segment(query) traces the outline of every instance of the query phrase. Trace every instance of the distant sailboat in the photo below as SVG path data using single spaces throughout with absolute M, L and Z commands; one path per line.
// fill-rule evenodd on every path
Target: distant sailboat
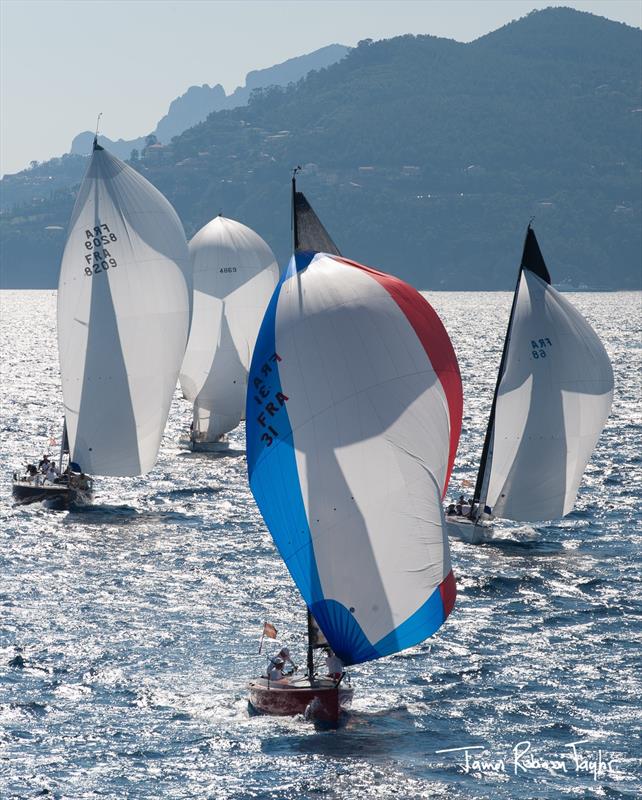
M 262 676 L 249 684 L 250 705 L 267 714 L 296 714 L 308 708 L 319 718 L 336 721 L 341 707 L 350 701 L 353 691 L 342 674 L 339 680 L 317 673 L 313 658 L 317 625 L 344 666 L 379 658 L 420 643 L 439 628 L 454 606 L 456 590 L 451 565 L 442 504 L 461 428 L 462 390 L 456 357 L 446 331 L 433 309 L 417 291 L 397 278 L 340 257 L 328 236 L 323 242 L 333 254 L 315 251 L 315 233 L 328 235 L 302 194 L 298 193 L 293 179 L 295 253 L 271 300 L 258 337 L 250 371 L 247 404 L 247 458 L 251 490 L 277 546 L 308 608 L 308 674 L 276 682 Z
M 564 296 L 554 289 L 533 230 L 529 224 L 521 262 L 475 488 L 473 509 L 468 518 L 448 515 L 452 532 L 468 540 L 477 541 L 483 537 L 482 522 L 497 517 L 518 521 L 535 522 L 563 517 L 572 510 L 583 473 L 610 412 L 613 394 L 613 372 L 607 353 L 592 327 Z
M 95 139 L 92 155 L 72 215 L 60 272 L 57 315 L 59 356 L 70 460 L 86 473 L 110 476 L 133 476 L 148 472 L 155 464 L 186 344 L 189 315 L 187 244 L 181 222 L 167 199 L 142 176 L 98 145 Z
M 273 253 L 265 241 L 247 226 L 219 215 L 200 230 L 189 243 L 192 270 L 193 292 L 193 313 L 190 334 L 180 376 L 184 396 L 194 404 L 192 428 L 188 443 L 191 449 L 205 451 L 226 450 L 229 445 L 225 435 L 236 427 L 244 417 L 249 362 L 261 321 L 270 298 L 279 278 L 279 270 Z

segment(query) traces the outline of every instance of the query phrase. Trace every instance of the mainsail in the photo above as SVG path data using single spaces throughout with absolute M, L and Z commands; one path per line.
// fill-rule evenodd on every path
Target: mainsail
M 194 236 L 189 245 L 192 268 L 193 294 L 193 312 L 191 329 L 180 378 L 184 396 L 194 403 L 194 432 L 202 440 L 210 442 L 236 427 L 244 416 L 249 362 L 260 324 L 273 291 L 279 279 L 279 270 L 273 253 L 265 241 L 247 226 L 219 215 L 205 226 Z
M 533 230 L 529 224 L 475 491 L 475 499 L 495 516 L 521 521 L 537 521 L 561 517 L 572 510 L 582 475 L 610 412 L 613 394 L 613 373 L 606 351 L 594 330 L 566 298 L 554 289 Z
M 456 357 L 443 325 L 427 301 L 409 285 L 389 275 L 329 253 L 296 252 L 275 291 L 262 324 L 250 368 L 247 404 L 247 457 L 251 489 L 276 544 L 302 596 L 334 651 L 348 665 L 390 654 L 420 642 L 437 630 L 452 609 L 456 594 L 441 503 L 448 482 L 461 428 L 462 388 Z
M 128 477 L 149 471 L 155 463 L 185 348 L 189 316 L 187 244 L 181 222 L 165 197 L 139 174 L 96 144 L 75 204 L 62 261 L 58 293 L 58 342 L 66 423 L 72 461 L 79 463 L 86 473 Z

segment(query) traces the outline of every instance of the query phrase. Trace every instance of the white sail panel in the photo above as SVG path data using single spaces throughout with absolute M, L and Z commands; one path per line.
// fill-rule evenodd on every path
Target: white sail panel
M 494 515 L 520 521 L 537 521 L 562 517 L 572 509 L 584 470 L 610 412 L 613 393 L 613 374 L 609 359 L 599 338 L 584 317 L 554 288 L 528 269 L 524 269 L 521 276 L 504 372 L 498 391 L 488 478 L 487 504 Z
M 58 293 L 58 342 L 64 404 L 72 460 L 80 464 L 84 471 L 102 475 L 124 476 L 146 473 L 155 463 L 186 343 L 189 315 L 188 273 L 189 263 L 185 234 L 175 211 L 161 193 L 134 170 L 99 147 L 93 153 L 73 211 L 62 262 Z
M 441 502 L 454 456 L 461 422 L 461 385 L 455 356 L 445 330 L 427 302 L 413 289 L 394 278 L 327 254 L 298 254 L 273 299 L 261 329 L 251 369 L 247 411 L 248 465 L 252 490 L 289 570 L 331 645 L 346 664 L 386 655 L 425 639 L 443 622 L 454 602 L 454 585 Z
M 265 241 L 247 226 L 219 215 L 194 236 L 189 245 L 194 293 L 193 319 L 186 352 L 180 375 L 184 396 L 194 403 L 194 431 L 203 441 L 213 441 L 237 426 L 244 414 L 248 372 L 251 355 L 262 318 L 279 277 L 279 270 L 273 253 Z

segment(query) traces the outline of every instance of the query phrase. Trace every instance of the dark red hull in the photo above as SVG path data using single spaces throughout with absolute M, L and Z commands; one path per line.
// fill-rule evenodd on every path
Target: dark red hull
M 249 701 L 254 710 L 260 713 L 278 716 L 292 716 L 301 714 L 313 719 L 337 724 L 342 710 L 350 705 L 353 694 L 353 689 L 340 683 L 338 687 L 331 679 L 316 679 L 311 687 L 308 678 L 301 678 L 290 681 L 270 682 L 264 678 L 258 678 L 248 684 Z

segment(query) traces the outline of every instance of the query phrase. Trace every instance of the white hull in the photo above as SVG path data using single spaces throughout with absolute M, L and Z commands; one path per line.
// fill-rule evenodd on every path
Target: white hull
M 216 453 L 227 452 L 230 447 L 230 442 L 226 437 L 213 441 L 196 441 L 188 437 L 183 437 L 179 440 L 179 444 L 194 452 Z
M 448 534 L 465 542 L 473 544 L 478 544 L 488 539 L 492 532 L 492 528 L 489 524 L 476 523 L 465 517 L 452 516 L 446 516 Z

